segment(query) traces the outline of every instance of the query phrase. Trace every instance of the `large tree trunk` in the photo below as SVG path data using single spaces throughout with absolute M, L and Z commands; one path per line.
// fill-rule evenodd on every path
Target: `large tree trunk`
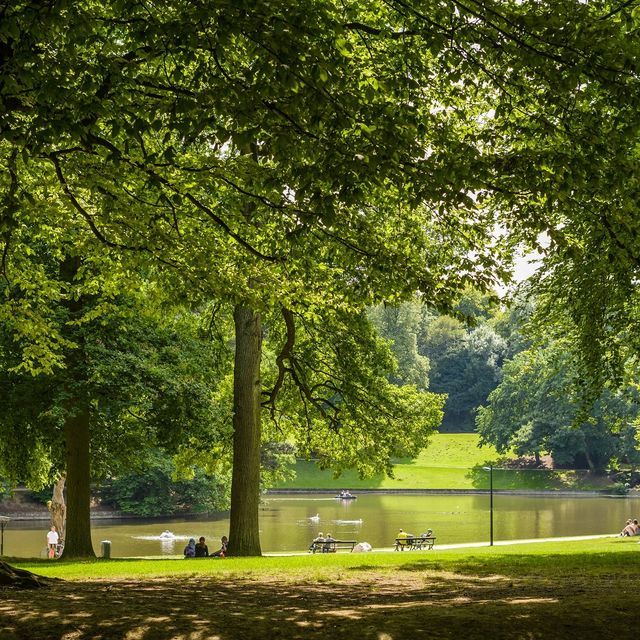
M 261 317 L 248 307 L 239 304 L 234 310 L 235 334 L 233 444 L 233 462 L 229 540 L 228 553 L 235 556 L 261 556 L 259 534 L 258 515 L 260 486 L 261 394 L 260 366 L 262 342 Z
M 87 371 L 82 327 L 67 323 L 68 338 L 75 343 L 76 347 L 68 351 L 66 359 L 67 371 L 66 379 L 67 391 L 66 413 L 64 431 L 67 495 L 67 515 L 65 536 L 64 557 L 95 558 L 91 537 L 90 508 L 90 409 L 86 387 Z M 70 284 L 74 282 L 81 264 L 80 258 L 69 257 L 61 264 L 61 274 L 64 281 Z M 82 297 L 78 298 L 69 297 L 65 302 L 69 315 L 69 321 L 77 320 L 82 316 L 84 304 Z
M 89 414 L 88 403 L 78 400 L 75 408 L 76 412 L 67 416 L 64 429 L 66 453 L 67 487 L 67 512 L 66 533 L 63 557 L 79 557 L 90 558 L 95 556 L 91 540 L 90 505 L 90 472 L 89 451 L 90 447 Z
M 65 539 L 66 513 L 66 506 L 64 492 L 66 478 L 63 474 L 54 485 L 52 500 L 48 501 L 47 505 L 51 515 L 51 524 L 55 526 L 61 539 Z

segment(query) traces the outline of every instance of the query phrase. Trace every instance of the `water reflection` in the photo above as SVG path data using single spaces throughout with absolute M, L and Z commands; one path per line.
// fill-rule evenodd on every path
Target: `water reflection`
M 433 529 L 439 544 L 487 541 L 489 537 L 489 495 L 360 494 L 357 500 L 341 501 L 325 494 L 269 495 L 260 507 L 260 533 L 263 552 L 305 551 L 319 532 L 331 533 L 339 539 L 370 543 L 374 549 L 391 547 L 399 528 L 416 535 L 429 528 Z M 627 519 L 640 516 L 640 501 L 633 498 L 535 496 L 502 495 L 498 491 L 494 495 L 494 532 L 496 540 L 522 539 L 618 533 Z M 95 550 L 100 550 L 100 540 L 111 540 L 112 557 L 180 555 L 187 539 L 205 536 L 210 549 L 216 547 L 222 535 L 228 535 L 228 514 L 224 513 L 208 518 L 198 519 L 94 521 L 92 533 Z M 45 546 L 48 523 L 44 521 L 21 522 L 12 520 L 5 531 L 4 551 L 8 556 L 37 557 Z M 173 533 L 172 538 L 162 536 L 163 530 Z

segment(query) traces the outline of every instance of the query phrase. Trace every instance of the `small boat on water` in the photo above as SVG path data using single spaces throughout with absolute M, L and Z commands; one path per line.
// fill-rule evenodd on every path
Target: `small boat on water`
M 159 537 L 162 539 L 173 539 L 176 537 L 171 531 L 167 530 L 166 530 L 162 532 Z
M 357 499 L 357 496 L 350 494 L 352 493 L 346 492 L 342 492 L 334 497 L 336 498 L 334 499 L 346 500 L 350 500 Z

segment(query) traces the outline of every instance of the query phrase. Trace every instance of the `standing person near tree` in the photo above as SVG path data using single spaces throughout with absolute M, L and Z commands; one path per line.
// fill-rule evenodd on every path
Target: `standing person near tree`
M 52 525 L 49 532 L 47 534 L 48 556 L 50 559 L 55 558 L 56 550 L 57 545 L 59 541 L 59 536 L 55 526 Z

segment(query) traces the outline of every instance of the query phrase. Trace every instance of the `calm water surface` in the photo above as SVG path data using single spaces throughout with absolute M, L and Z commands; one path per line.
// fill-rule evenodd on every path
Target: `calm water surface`
M 325 494 L 267 495 L 260 509 L 260 533 L 263 552 L 285 552 L 306 550 L 310 542 L 319 532 L 330 533 L 337 539 L 367 541 L 375 548 L 391 547 L 399 527 L 415 535 L 432 527 L 440 544 L 487 541 L 489 536 L 489 495 L 361 494 L 357 500 L 341 501 Z M 631 498 L 506 496 L 498 494 L 494 496 L 494 540 L 505 540 L 616 533 L 620 531 L 628 517 L 640 517 L 640 500 Z M 189 537 L 205 536 L 211 552 L 216 549 L 221 536 L 228 534 L 228 512 L 204 519 L 95 520 L 91 526 L 95 550 L 99 554 L 102 540 L 111 540 L 113 557 L 160 555 L 180 555 Z M 11 521 L 4 533 L 4 553 L 9 556 L 28 557 L 39 556 L 44 548 L 48 521 Z M 159 535 L 169 529 L 177 539 L 160 541 Z

